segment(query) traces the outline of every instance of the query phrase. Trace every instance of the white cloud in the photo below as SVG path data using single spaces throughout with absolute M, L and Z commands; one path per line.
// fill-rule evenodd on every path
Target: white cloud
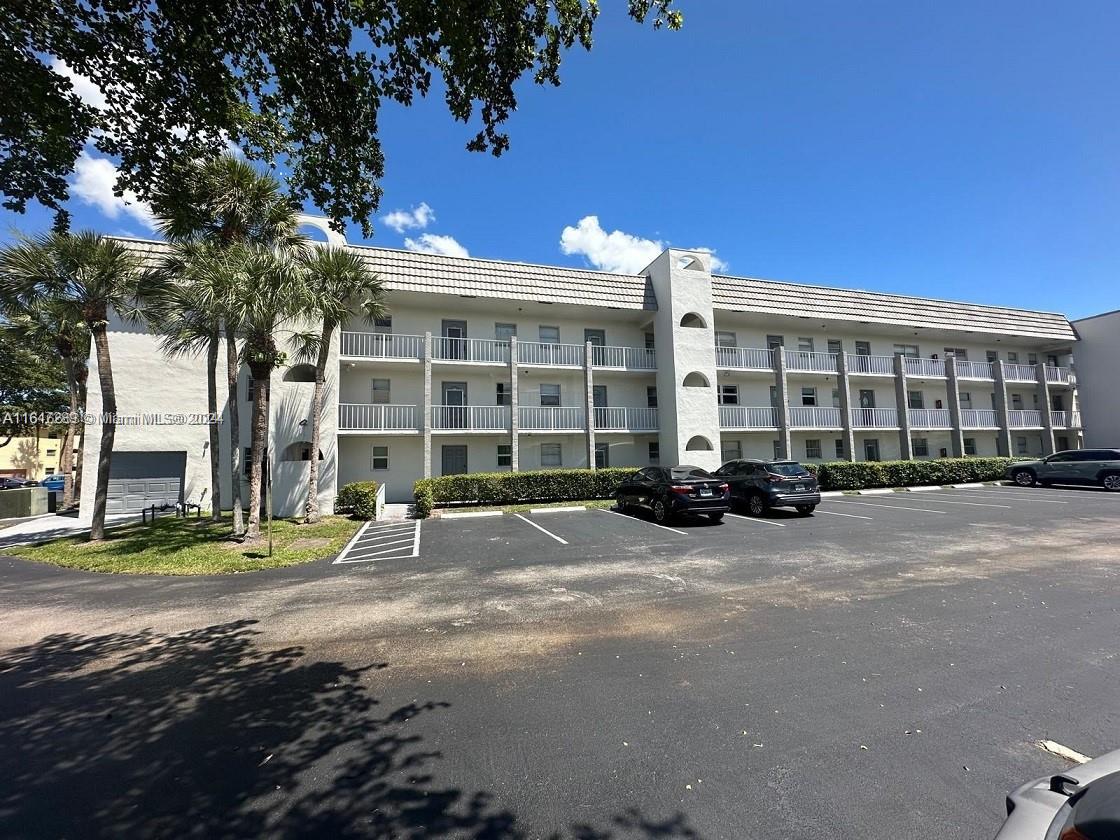
M 468 257 L 469 253 L 467 249 L 450 236 L 424 233 L 416 239 L 408 238 L 404 239 L 404 247 L 408 250 L 416 252 L 449 256 L 458 257 Z
M 51 70 L 69 79 L 73 87 L 74 93 L 86 104 L 98 109 L 105 109 L 108 103 L 101 89 L 89 78 L 75 71 L 65 62 L 55 57 L 51 63 Z
M 406 230 L 423 230 L 436 219 L 433 209 L 423 201 L 419 205 L 409 210 L 395 210 L 382 217 L 382 222 L 397 233 L 402 233 Z
M 596 268 L 609 272 L 636 273 L 647 266 L 668 246 L 667 242 L 639 237 L 619 230 L 608 233 L 602 227 L 597 216 L 590 215 L 581 218 L 575 227 L 567 226 L 562 231 L 560 243 L 561 251 L 566 255 L 583 255 Z M 726 271 L 730 266 L 715 255 L 714 248 L 698 247 L 689 250 L 710 254 L 713 273 Z
M 117 219 L 123 213 L 133 217 L 151 230 L 156 230 L 156 222 L 150 207 L 147 203 L 139 201 L 133 191 L 125 191 L 123 198 L 114 194 L 113 189 L 118 177 L 117 169 L 110 159 L 96 157 L 83 150 L 75 165 L 75 177 L 70 186 L 74 195 L 87 204 L 95 206 L 102 214 L 111 219 Z

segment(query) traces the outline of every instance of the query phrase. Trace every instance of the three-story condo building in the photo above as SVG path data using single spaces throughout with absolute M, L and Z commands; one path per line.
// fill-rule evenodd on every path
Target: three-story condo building
M 708 254 L 670 248 L 636 275 L 350 246 L 363 256 L 384 282 L 389 314 L 372 324 L 355 316 L 335 335 L 323 408 L 322 505 L 329 511 L 337 486 L 369 478 L 385 484 L 389 502 L 410 500 L 413 481 L 423 476 L 484 471 L 690 463 L 712 468 L 735 457 L 790 457 L 806 462 L 997 455 L 1039 455 L 1079 445 L 1082 434 L 1072 356 L 1077 337 L 1065 315 L 712 274 Z M 117 428 L 109 510 L 124 511 L 181 499 L 209 504 L 208 429 L 177 416 L 205 411 L 205 371 L 201 359 L 167 359 L 158 350 L 158 337 L 115 322 L 110 337 L 120 416 L 140 418 Z M 311 368 L 294 364 L 273 372 L 269 459 L 278 514 L 301 510 L 310 450 Z M 244 371 L 239 395 L 242 451 L 248 446 L 248 417 L 253 384 Z M 99 428 L 91 425 L 86 432 L 86 465 L 96 464 Z M 166 246 L 159 242 L 131 241 L 153 260 Z M 94 469 L 86 469 L 82 496 L 92 499 Z M 97 388 L 90 388 L 88 409 L 99 412 Z M 228 425 L 222 424 L 222 449 L 228 451 Z

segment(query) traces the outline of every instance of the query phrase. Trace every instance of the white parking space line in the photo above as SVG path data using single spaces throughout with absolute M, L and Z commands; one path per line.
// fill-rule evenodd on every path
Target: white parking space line
M 555 534 L 522 515 L 516 512 L 514 516 L 524 522 L 535 528 L 563 545 L 568 545 L 569 543 L 564 539 Z
M 445 519 L 486 518 L 487 517 L 498 517 L 504 515 L 502 511 L 477 511 L 451 512 L 441 513 L 440 518 Z
M 924 509 L 892 504 L 883 504 L 842 500 L 832 500 L 829 504 L 849 504 L 891 509 L 896 509 L 939 514 L 944 514 L 948 512 L 944 510 Z
M 1077 751 L 1051 740 L 1044 739 L 1036 742 L 1036 746 L 1043 750 L 1071 761 L 1080 764 L 1084 764 L 1091 760 L 1090 757 Z
M 586 506 L 579 505 L 577 506 L 560 506 L 554 507 L 532 508 L 528 511 L 531 514 L 568 512 L 583 512 L 587 510 Z
M 1061 504 L 1069 504 L 1069 501 L 1038 498 L 1034 499 L 1025 499 L 1015 494 L 1007 494 L 985 490 L 982 494 L 944 493 L 943 495 L 952 498 L 964 498 L 989 497 L 998 500 L 1015 500 L 1030 501 L 1038 503 Z
M 854 518 L 866 520 L 872 520 L 873 518 L 869 516 L 860 515 L 843 513 L 832 511 L 826 511 L 818 509 L 814 513 L 814 515 L 819 514 L 844 517 L 849 518 Z
M 420 539 L 421 521 L 375 525 L 368 521 L 355 535 L 332 564 L 346 564 L 370 562 L 380 559 L 400 559 L 418 556 Z
M 785 523 L 780 523 L 768 520 L 745 516 L 740 514 L 729 513 L 725 514 L 736 519 L 751 522 L 757 524 L 762 524 L 780 527 L 786 527 Z
M 628 520 L 642 525 L 646 525 L 655 527 L 685 536 L 687 536 L 687 532 L 676 529 L 656 523 L 636 518 L 620 512 L 603 508 L 598 508 L 599 511 L 607 514 L 611 514 L 622 517 Z
M 955 505 L 974 506 L 978 506 L 994 508 L 1013 509 L 1012 505 L 993 503 L 970 502 L 958 501 L 940 498 L 939 496 L 929 496 L 923 498 L 923 502 Z

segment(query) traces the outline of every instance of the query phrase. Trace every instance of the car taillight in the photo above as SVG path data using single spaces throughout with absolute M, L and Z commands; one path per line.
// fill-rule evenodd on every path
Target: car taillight
M 776 474 L 768 474 L 768 479 L 771 481 L 776 481 L 780 482 L 785 480 L 785 476 Z
M 670 489 L 672 492 L 680 494 L 687 494 L 691 492 L 692 488 L 688 486 L 671 486 Z
M 718 486 L 719 490 L 723 493 L 727 492 L 729 489 L 729 483 L 723 483 Z

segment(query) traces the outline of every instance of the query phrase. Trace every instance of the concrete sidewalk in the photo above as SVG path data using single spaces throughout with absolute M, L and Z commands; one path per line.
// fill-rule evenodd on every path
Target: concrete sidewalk
M 13 520 L 14 524 L 0 530 L 0 549 L 13 546 L 29 544 L 61 537 L 78 535 L 89 531 L 89 526 L 80 524 L 76 515 L 68 515 L 46 514 L 41 516 L 20 520 Z M 106 524 L 112 524 L 140 520 L 140 514 L 116 514 L 106 516 Z

